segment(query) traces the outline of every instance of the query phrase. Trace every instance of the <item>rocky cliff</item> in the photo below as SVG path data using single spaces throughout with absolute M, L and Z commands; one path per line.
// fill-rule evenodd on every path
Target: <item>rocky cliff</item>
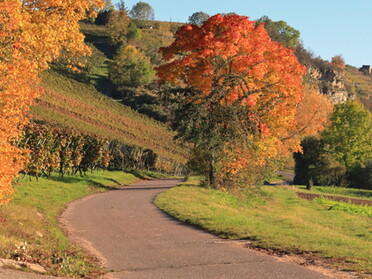
M 354 99 L 354 94 L 350 92 L 346 89 L 345 80 L 345 75 L 342 71 L 336 70 L 330 68 L 321 70 L 316 68 L 309 67 L 307 71 L 307 76 L 310 83 L 315 85 L 319 88 L 319 92 L 330 96 L 334 103 L 343 103 L 350 99 Z

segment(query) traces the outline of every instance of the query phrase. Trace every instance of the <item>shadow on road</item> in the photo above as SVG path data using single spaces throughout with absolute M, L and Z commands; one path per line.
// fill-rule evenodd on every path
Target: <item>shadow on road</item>
M 173 187 L 166 186 L 162 186 L 164 187 L 152 187 L 146 188 L 140 187 L 142 188 L 136 187 L 128 187 L 115 189 L 113 190 L 124 191 L 130 190 L 134 191 L 151 190 L 164 190 L 172 188 Z

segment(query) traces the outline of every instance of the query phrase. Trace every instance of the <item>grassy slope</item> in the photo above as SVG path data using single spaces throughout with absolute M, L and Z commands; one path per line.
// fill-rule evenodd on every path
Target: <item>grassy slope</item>
M 171 215 L 181 220 L 201 227 L 224 238 L 243 239 L 255 239 L 254 245 L 267 248 L 272 248 L 295 253 L 302 252 L 313 253 L 322 257 L 332 259 L 335 267 L 362 272 L 372 272 L 372 257 L 370 250 L 372 239 L 372 234 L 370 230 L 371 219 L 363 215 L 339 211 L 329 210 L 328 206 L 298 198 L 294 191 L 276 187 L 263 187 L 264 192 L 247 193 L 240 198 L 222 192 L 195 187 L 183 187 L 174 188 L 159 195 L 155 201 L 156 205 Z
M 346 75 L 347 83 L 352 84 L 352 87 L 354 87 L 358 97 L 361 101 L 366 107 L 368 109 L 372 112 L 372 75 L 366 75 L 362 73 L 356 68 L 350 66 L 346 66 Z
M 137 145 L 146 148 L 151 149 L 161 157 L 181 163 L 185 162 L 187 154 L 186 149 L 177 144 L 173 140 L 173 135 L 166 126 L 160 123 L 142 115 L 122 105 L 98 92 L 93 86 L 85 83 L 78 82 L 73 79 L 57 73 L 53 71 L 44 72 L 43 86 L 47 89 L 45 94 L 40 97 L 39 100 L 32 110 L 32 118 L 36 120 L 42 120 L 52 124 L 70 127 L 80 131 L 84 133 L 93 134 L 110 139 L 118 139 L 127 144 L 132 145 Z
M 156 27 L 152 29 L 141 29 L 141 38 L 134 40 L 129 41 L 129 43 L 141 49 L 150 57 L 152 57 L 152 62 L 157 65 L 161 63 L 161 56 L 158 52 L 159 48 L 170 45 L 174 40 L 174 33 L 170 30 L 174 29 L 175 30 L 183 24 L 177 23 L 161 22 L 155 21 L 153 23 Z M 171 24 L 173 27 L 172 29 Z

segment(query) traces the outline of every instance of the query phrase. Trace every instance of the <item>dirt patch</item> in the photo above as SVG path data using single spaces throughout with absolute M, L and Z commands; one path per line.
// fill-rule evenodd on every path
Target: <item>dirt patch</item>
M 367 274 L 338 270 L 334 268 L 334 265 L 338 263 L 342 265 L 343 259 L 334 259 L 321 257 L 315 253 L 295 252 L 290 253 L 286 251 L 282 251 L 277 249 L 264 248 L 254 243 L 254 241 L 241 241 L 239 244 L 246 248 L 254 250 L 263 253 L 276 257 L 279 261 L 288 262 L 294 263 L 305 267 L 312 270 L 322 273 L 332 278 L 343 279 L 350 279 L 371 278 L 372 274 Z
M 4 223 L 7 222 L 7 219 L 5 215 L 4 217 L 4 213 L 3 215 L 1 211 L 0 213 L 0 223 Z
M 309 193 L 297 192 L 297 196 L 301 198 L 309 200 L 313 200 L 316 198 L 323 197 L 331 200 L 349 203 L 352 203 L 358 205 L 365 205 L 372 206 L 372 200 L 366 200 L 362 199 L 352 198 L 337 196 L 325 195 L 315 194 Z

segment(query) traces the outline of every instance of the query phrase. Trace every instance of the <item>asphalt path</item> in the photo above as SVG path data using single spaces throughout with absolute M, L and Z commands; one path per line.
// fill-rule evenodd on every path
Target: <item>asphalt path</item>
M 72 203 L 62 215 L 61 220 L 69 232 L 69 237 L 74 241 L 85 247 L 100 259 L 104 267 L 111 271 L 104 278 L 128 279 L 137 278 L 165 278 L 211 278 L 215 279 L 220 278 L 291 279 L 316 279 L 331 278 L 322 274 L 291 263 L 282 262 L 275 258 L 243 247 L 236 241 L 223 240 L 189 225 L 184 224 L 165 214 L 154 206 L 152 202 L 155 196 L 161 192 L 180 183 L 180 180 L 154 180 L 135 183 L 122 189 L 95 195 Z
M 39 275 L 37 274 L 20 271 L 17 270 L 7 269 L 0 268 L 0 279 L 55 279 L 56 277 L 49 276 L 45 275 Z

